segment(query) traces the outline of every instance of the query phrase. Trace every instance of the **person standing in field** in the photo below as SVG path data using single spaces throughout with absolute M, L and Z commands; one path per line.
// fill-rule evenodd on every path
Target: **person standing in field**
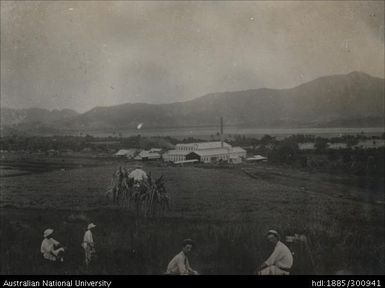
M 64 261 L 63 256 L 63 254 L 65 250 L 59 242 L 52 237 L 54 232 L 54 230 L 49 228 L 50 229 L 46 229 L 43 233 L 44 238 L 41 245 L 41 252 L 43 256 L 43 258 L 46 262 L 45 263 L 59 262 L 63 262 Z
M 84 235 L 83 239 L 82 246 L 85 252 L 85 263 L 87 267 L 90 263 L 91 263 L 95 256 L 96 251 L 92 233 L 91 230 L 92 229 L 96 227 L 96 225 L 92 223 L 90 223 L 87 228 L 87 230 Z
M 135 184 L 139 184 L 144 181 L 148 179 L 148 177 L 145 171 L 141 169 L 143 167 L 140 165 L 136 165 L 136 169 L 131 172 L 128 176 L 128 178 L 133 179 Z
M 278 232 L 274 230 L 270 230 L 266 233 L 268 241 L 273 245 L 274 249 L 272 253 L 268 259 L 257 269 L 256 274 L 259 275 L 290 275 L 290 270 L 293 264 L 293 257 L 291 252 L 285 244 L 280 241 L 280 236 Z
M 182 243 L 182 251 L 173 258 L 169 263 L 167 269 L 166 274 L 173 275 L 198 275 L 198 272 L 192 269 L 189 263 L 189 261 L 188 257 L 191 253 L 193 246 L 195 246 L 193 240 L 189 239 L 185 239 Z

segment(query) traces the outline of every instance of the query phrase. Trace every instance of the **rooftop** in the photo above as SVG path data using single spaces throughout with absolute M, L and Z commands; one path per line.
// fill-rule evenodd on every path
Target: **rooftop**
M 189 153 L 194 153 L 200 156 L 205 156 L 218 155 L 229 154 L 229 153 L 228 149 L 224 149 L 220 148 L 221 149 L 215 149 L 203 150 L 189 151 Z
M 207 142 L 189 143 L 184 143 L 178 144 L 177 143 L 176 148 L 181 147 L 193 147 L 198 150 L 213 149 L 221 148 L 222 146 L 221 141 L 216 141 L 212 142 Z M 226 147 L 230 148 L 231 146 L 231 145 L 225 142 L 223 142 L 223 146 Z

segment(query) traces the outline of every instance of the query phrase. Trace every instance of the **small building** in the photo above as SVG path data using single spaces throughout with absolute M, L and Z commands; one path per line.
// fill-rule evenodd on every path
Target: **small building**
M 163 160 L 166 162 L 173 162 L 182 161 L 186 160 L 185 156 L 191 152 L 189 151 L 174 150 L 170 150 L 168 151 L 162 155 Z
M 246 158 L 246 161 L 251 162 L 265 162 L 267 161 L 267 157 L 266 157 L 259 155 L 255 155 L 252 157 Z
M 299 150 L 305 151 L 306 150 L 315 150 L 315 143 L 309 142 L 305 142 L 307 143 L 299 143 L 298 146 Z
M 159 155 L 162 151 L 162 149 L 160 148 L 151 148 L 149 151 L 152 153 L 159 153 Z
M 355 147 L 364 149 L 371 148 L 380 148 L 385 146 L 385 140 L 383 139 L 372 139 L 368 140 L 359 141 L 359 143 L 353 147 Z
M 131 159 L 134 158 L 137 153 L 137 149 L 120 149 L 116 154 L 115 152 L 114 157 L 122 157 Z
M 241 159 L 242 159 L 246 158 L 246 154 L 247 154 L 246 150 L 242 149 L 244 148 L 238 147 L 232 147 L 230 151 L 229 150 L 230 154 L 230 159 L 231 157 L 235 158 L 233 157 L 237 157 Z
M 138 160 L 146 161 L 151 160 L 157 160 L 161 158 L 161 155 L 158 153 L 153 152 L 149 151 L 143 150 L 133 159 Z

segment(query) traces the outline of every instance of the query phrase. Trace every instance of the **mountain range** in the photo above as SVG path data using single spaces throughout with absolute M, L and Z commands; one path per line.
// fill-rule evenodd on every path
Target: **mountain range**
M 384 80 L 361 72 L 353 72 L 345 75 L 335 75 L 322 77 L 289 89 L 269 89 L 265 88 L 241 91 L 213 93 L 189 101 L 163 104 L 130 103 L 106 107 L 96 107 L 84 113 L 78 113 L 70 109 L 49 111 L 44 109 L 34 108 L 20 110 L 1 107 L 1 128 L 26 131 L 45 132 L 96 131 L 111 131 L 136 128 L 139 123 L 143 123 L 143 128 L 162 128 L 212 126 L 219 124 L 220 116 L 224 118 L 225 125 L 260 128 L 345 127 L 384 127 Z

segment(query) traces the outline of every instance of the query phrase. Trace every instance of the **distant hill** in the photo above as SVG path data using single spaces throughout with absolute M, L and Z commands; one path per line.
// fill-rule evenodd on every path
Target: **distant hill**
M 68 109 L 58 110 L 54 110 L 50 111 L 45 109 L 36 108 L 22 109 L 12 109 L 4 107 L 1 107 L 0 112 L 1 110 L 1 127 L 4 128 L 20 130 L 38 130 L 55 130 L 61 126 L 61 121 L 65 121 L 67 119 L 73 119 L 80 114 L 75 111 Z
M 60 117 L 59 121 L 53 124 L 59 129 L 89 129 L 96 130 L 134 128 L 139 123 L 145 123 L 145 127 L 174 127 L 207 126 L 217 125 L 220 117 L 224 117 L 226 125 L 235 125 L 262 128 L 336 127 L 371 127 L 384 125 L 384 79 L 373 77 L 367 74 L 359 72 L 353 72 L 346 75 L 337 75 L 322 77 L 290 89 L 260 89 L 209 94 L 189 101 L 158 105 L 138 103 L 134 104 L 125 104 L 108 107 L 97 107 L 83 114 L 73 114 L 68 117 Z M 25 118 L 22 123 L 29 119 Z

